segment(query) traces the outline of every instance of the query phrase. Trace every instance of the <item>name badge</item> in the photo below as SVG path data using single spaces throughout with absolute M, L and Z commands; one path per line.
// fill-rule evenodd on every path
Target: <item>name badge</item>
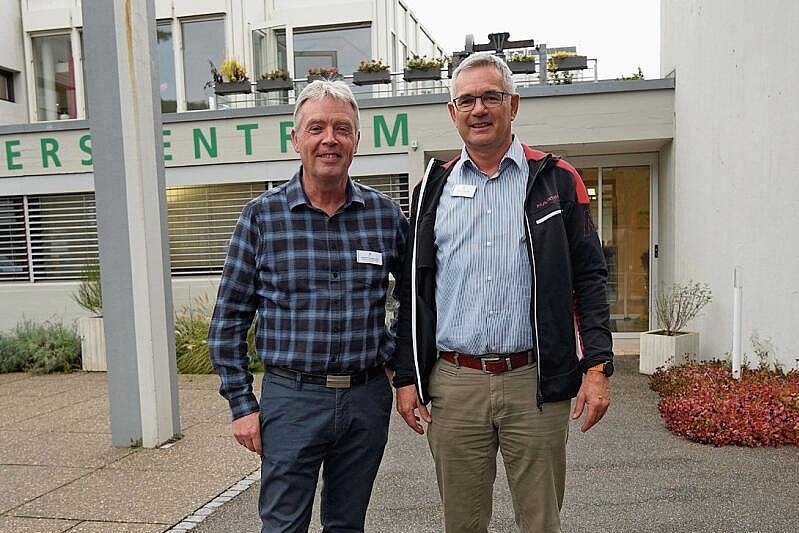
M 460 197 L 473 198 L 476 192 L 476 185 L 468 184 L 456 184 L 452 190 L 451 196 L 456 197 Z
M 382 253 L 373 251 L 356 250 L 356 258 L 358 263 L 367 264 L 371 264 L 375 265 L 382 266 L 383 260 Z

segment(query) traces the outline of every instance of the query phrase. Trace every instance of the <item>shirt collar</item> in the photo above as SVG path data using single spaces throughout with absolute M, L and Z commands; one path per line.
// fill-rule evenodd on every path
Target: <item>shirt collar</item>
M 498 174 L 501 174 L 508 164 L 515 163 L 520 170 L 524 170 L 528 166 L 522 145 L 515 133 L 512 138 L 512 143 L 500 163 Z M 479 172 L 478 168 L 469 155 L 465 145 L 461 152 L 461 158 L 457 164 L 464 164 L 467 162 L 475 170 Z
M 312 204 L 303 190 L 301 181 L 302 167 L 300 168 L 286 185 L 286 195 L 289 209 L 292 210 L 301 205 L 305 205 L 313 209 Z M 339 209 L 342 210 L 349 208 L 353 203 L 357 203 L 363 206 L 365 202 L 360 186 L 357 186 L 349 176 L 347 182 L 346 199 L 344 205 Z

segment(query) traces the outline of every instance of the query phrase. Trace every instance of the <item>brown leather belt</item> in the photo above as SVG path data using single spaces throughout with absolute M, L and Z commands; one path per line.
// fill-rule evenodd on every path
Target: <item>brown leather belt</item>
M 487 356 L 483 357 L 448 351 L 443 351 L 439 352 L 440 358 L 456 365 L 474 369 L 481 370 L 486 373 L 497 374 L 512 370 L 533 363 L 535 360 L 532 349 L 520 352 L 498 356 Z

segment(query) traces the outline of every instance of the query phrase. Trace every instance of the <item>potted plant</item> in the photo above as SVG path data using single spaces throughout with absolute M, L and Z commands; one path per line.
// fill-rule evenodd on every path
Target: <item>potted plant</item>
M 100 281 L 99 260 L 92 260 L 82 268 L 80 285 L 72 297 L 75 302 L 92 315 L 88 317 L 80 317 L 77 322 L 78 332 L 81 342 L 81 349 L 82 369 L 86 371 L 107 371 L 104 330 L 102 314 L 102 293 Z
M 685 326 L 712 300 L 712 293 L 708 285 L 690 281 L 685 284 L 675 283 L 668 287 L 662 286 L 658 292 L 655 304 L 656 315 L 661 328 L 641 333 L 640 342 L 639 372 L 651 375 L 658 368 L 682 363 L 689 356 L 698 354 L 699 348 L 699 332 L 684 331 Z
M 406 81 L 435 80 L 441 79 L 441 70 L 448 62 L 446 58 L 442 57 L 437 57 L 429 58 L 425 56 L 414 55 L 406 61 L 403 78 Z
M 386 84 L 391 82 L 391 75 L 389 65 L 383 63 L 381 59 L 372 59 L 369 61 L 361 60 L 356 70 L 353 74 L 353 84 L 359 86 L 373 84 Z
M 522 52 L 513 52 L 508 59 L 507 63 L 513 74 L 531 74 L 536 72 L 535 67 L 535 56 Z
M 547 64 L 548 71 L 552 72 L 556 72 L 574 70 L 581 70 L 587 68 L 587 56 L 579 55 L 573 52 L 559 51 L 552 54 L 549 58 Z
M 293 81 L 288 71 L 284 69 L 276 69 L 262 74 L 260 79 L 256 83 L 256 91 L 261 92 L 268 92 L 282 90 L 289 90 L 293 89 Z
M 221 63 L 219 70 L 223 81 L 216 81 L 214 89 L 217 95 L 240 94 L 246 94 L 251 92 L 251 84 L 244 68 L 235 58 L 228 58 Z
M 337 67 L 333 66 L 334 67 L 313 67 L 308 69 L 307 74 L 307 78 L 308 82 L 321 79 L 326 80 L 340 80 L 343 76 L 339 72 Z

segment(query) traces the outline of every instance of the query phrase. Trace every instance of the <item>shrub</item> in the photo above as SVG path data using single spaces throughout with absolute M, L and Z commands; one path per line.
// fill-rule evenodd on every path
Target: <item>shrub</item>
M 37 324 L 31 321 L 26 321 L 17 325 L 12 334 L 0 337 L 0 372 L 11 372 L 24 371 L 37 374 L 54 373 L 67 373 L 81 368 L 80 347 L 80 340 L 74 329 L 65 327 L 61 322 L 46 322 L 42 324 Z
M 339 72 L 337 67 L 312 67 L 307 70 L 307 75 L 309 78 L 313 76 L 319 77 L 323 79 L 332 80 L 340 79 L 341 75 Z
M 756 369 L 743 368 L 740 380 L 733 379 L 731 363 L 715 360 L 707 362 L 690 362 L 669 368 L 658 369 L 651 377 L 650 387 L 661 396 L 658 407 L 668 429 L 693 441 L 712 445 L 771 446 L 790 444 L 799 446 L 799 371 L 795 370 L 786 373 L 762 364 Z
M 81 281 L 77 290 L 72 296 L 73 300 L 84 309 L 96 316 L 102 316 L 102 293 L 100 279 L 100 271 L 99 260 L 96 259 L 84 265 L 81 274 Z
M 214 306 L 207 295 L 203 294 L 181 309 L 175 316 L 175 331 L 176 365 L 179 373 L 188 374 L 207 374 L 214 373 L 207 342 L 209 328 Z M 255 320 L 249 329 L 247 338 L 250 370 L 254 372 L 262 371 L 263 367 L 255 352 Z
M 667 335 L 674 335 L 683 330 L 687 323 L 695 317 L 712 299 L 712 294 L 709 285 L 690 281 L 686 284 L 674 283 L 670 286 L 661 286 L 656 298 L 655 309 L 658 320 Z
M 535 61 L 535 56 L 524 52 L 513 52 L 508 59 L 509 62 L 528 62 Z

